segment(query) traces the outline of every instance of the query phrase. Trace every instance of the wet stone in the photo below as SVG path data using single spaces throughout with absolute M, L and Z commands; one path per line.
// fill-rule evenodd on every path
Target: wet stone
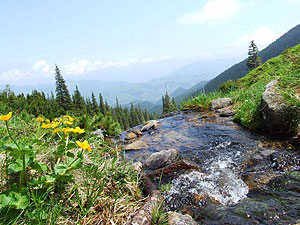
M 171 149 L 169 150 L 164 150 L 150 155 L 145 162 L 144 167 L 145 169 L 149 169 L 153 170 L 161 168 L 166 166 L 174 162 L 179 159 L 179 154 L 177 150 L 175 149 Z
M 179 213 L 175 212 L 168 212 L 168 224 L 171 225 L 198 225 L 198 223 L 189 215 L 183 215 Z
M 134 150 L 138 150 L 143 148 L 147 148 L 148 146 L 145 142 L 141 141 L 136 141 L 132 143 L 127 145 L 125 148 L 125 151 Z
M 132 133 L 127 134 L 125 138 L 125 140 L 131 140 L 137 138 L 137 135 L 136 134 L 132 132 Z

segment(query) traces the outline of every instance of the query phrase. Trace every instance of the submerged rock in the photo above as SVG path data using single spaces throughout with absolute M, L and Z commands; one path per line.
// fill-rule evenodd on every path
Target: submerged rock
M 151 154 L 149 158 L 148 157 L 144 165 L 145 170 L 146 169 L 150 169 L 153 170 L 161 168 L 166 166 L 174 162 L 179 159 L 179 154 L 177 150 L 173 149 L 169 149 L 171 150 L 165 150 L 155 153 Z
M 150 120 L 147 124 L 142 127 L 141 129 L 142 133 L 144 131 L 148 131 L 150 129 L 158 129 L 160 125 L 160 122 L 159 122 L 155 120 Z
M 215 110 L 227 107 L 231 105 L 232 105 L 232 99 L 230 98 L 218 98 L 220 99 L 216 99 L 211 102 L 211 110 Z
M 136 141 L 132 143 L 127 145 L 125 148 L 125 151 L 134 150 L 138 150 L 143 148 L 147 148 L 148 146 L 145 142 L 141 141 Z
M 179 213 L 175 212 L 168 212 L 168 224 L 171 225 L 198 225 L 198 223 L 194 221 L 194 219 L 189 215 L 183 215 Z
M 283 137 L 287 136 L 290 128 L 289 113 L 289 106 L 283 102 L 283 97 L 278 93 L 278 89 L 276 86 L 278 80 L 274 80 L 265 86 L 265 90 L 262 95 L 261 104 L 262 114 L 266 131 L 268 135 L 276 137 Z

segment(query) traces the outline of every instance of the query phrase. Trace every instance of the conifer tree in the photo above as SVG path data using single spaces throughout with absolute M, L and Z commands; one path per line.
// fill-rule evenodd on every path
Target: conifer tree
M 99 107 L 95 96 L 93 92 L 92 93 L 92 104 L 91 102 L 92 111 L 94 114 L 98 114 L 99 112 Z
M 72 97 L 73 98 L 73 102 L 74 110 L 76 115 L 82 115 L 86 113 L 86 104 L 83 97 L 82 96 L 79 90 L 77 84 L 75 87 L 74 93 Z
M 55 67 L 55 71 L 56 89 L 56 99 L 57 101 L 59 106 L 64 109 L 65 112 L 71 109 L 72 103 L 71 98 L 64 79 L 61 74 L 60 70 L 56 64 Z
M 170 97 L 168 93 L 168 91 L 166 91 L 166 94 L 162 97 L 163 107 L 163 114 L 169 113 L 175 111 L 176 111 L 175 106 L 174 107 L 171 101 Z
M 100 111 L 104 116 L 106 113 L 106 108 L 102 94 L 100 92 L 99 97 L 100 102 L 99 109 L 100 107 Z
M 247 66 L 249 71 L 250 71 L 259 66 L 262 64 L 261 58 L 259 56 L 259 52 L 257 47 L 253 40 L 252 40 L 249 47 L 248 53 Z

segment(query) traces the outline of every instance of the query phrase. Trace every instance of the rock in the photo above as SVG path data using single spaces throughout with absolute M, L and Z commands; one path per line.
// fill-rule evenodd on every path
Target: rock
M 143 148 L 147 148 L 148 146 L 145 142 L 141 141 L 136 141 L 132 143 L 127 145 L 125 148 L 125 151 L 132 150 L 138 150 Z
M 136 129 L 132 129 L 131 132 L 139 136 L 142 136 L 143 134 L 141 131 Z
M 189 215 L 183 215 L 179 213 L 175 212 L 168 212 L 168 224 L 171 225 L 198 225 L 198 223 Z
M 232 105 L 232 99 L 230 98 L 221 98 L 213 100 L 212 99 L 211 106 L 211 110 L 215 110 L 227 107 L 231 105 Z
M 145 169 L 149 169 L 153 170 L 161 168 L 171 164 L 176 161 L 179 157 L 179 155 L 178 151 L 174 149 L 169 149 L 171 150 L 164 150 L 150 155 L 145 162 L 144 167 Z
M 138 161 L 139 162 L 136 162 L 132 165 L 133 169 L 138 173 L 136 174 L 141 174 L 142 172 L 142 163 Z
M 158 169 L 151 173 L 147 174 L 147 176 L 151 179 L 155 179 L 153 178 L 159 177 L 163 174 L 167 176 L 171 176 L 177 172 L 179 171 L 186 170 L 191 170 L 200 171 L 200 169 L 195 164 L 185 160 L 180 160 L 162 168 Z
M 290 128 L 289 113 L 289 109 L 288 105 L 283 102 L 283 97 L 278 93 L 278 89 L 276 86 L 278 80 L 272 80 L 267 86 L 266 84 L 265 90 L 262 95 L 261 104 L 262 114 L 266 131 L 267 134 L 274 137 L 283 137 L 287 136 Z
M 160 123 L 158 121 L 154 120 L 150 120 L 147 124 L 142 127 L 141 129 L 142 133 L 144 131 L 148 131 L 150 129 L 158 129 L 160 125 Z
M 126 135 L 125 140 L 131 140 L 136 138 L 138 136 L 134 133 L 130 133 Z
M 103 133 L 101 129 L 97 129 L 99 130 L 93 131 L 92 130 L 91 134 L 101 138 L 102 139 L 104 139 L 104 137 Z
M 300 132 L 295 136 L 290 138 L 290 140 L 291 144 L 295 146 L 295 147 L 299 149 L 297 150 L 300 150 Z
M 220 117 L 230 117 L 235 115 L 235 112 L 231 106 L 229 107 L 227 107 L 216 111 L 218 112 Z

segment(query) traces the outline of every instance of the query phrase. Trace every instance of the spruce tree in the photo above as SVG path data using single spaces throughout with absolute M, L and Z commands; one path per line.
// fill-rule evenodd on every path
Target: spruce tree
M 73 103 L 74 111 L 76 115 L 82 115 L 86 113 L 86 104 L 83 97 L 82 96 L 79 90 L 77 84 L 75 87 L 74 93 L 72 97 L 73 99 Z
M 55 67 L 55 71 L 56 89 L 56 100 L 59 106 L 64 109 L 65 112 L 71 109 L 72 105 L 72 103 L 71 98 L 64 79 L 61 74 L 60 70 L 56 64 Z
M 259 56 L 259 52 L 257 47 L 253 40 L 252 40 L 249 47 L 248 52 L 247 66 L 249 71 L 250 71 L 259 66 L 262 64 L 261 58 Z
M 100 92 L 99 96 L 100 106 L 99 104 L 100 110 L 100 111 L 104 116 L 106 113 L 106 108 L 102 94 Z
M 91 105 L 93 113 L 96 114 L 100 113 L 99 112 L 99 107 L 95 96 L 93 92 L 92 93 L 92 103 L 91 104 L 93 105 Z

